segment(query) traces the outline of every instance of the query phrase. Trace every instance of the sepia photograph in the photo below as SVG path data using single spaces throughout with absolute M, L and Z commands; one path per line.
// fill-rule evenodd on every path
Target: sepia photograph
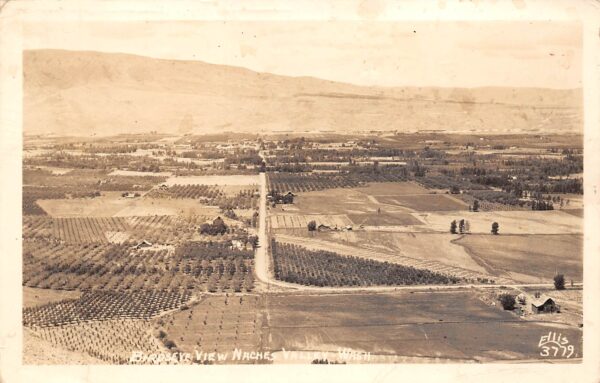
M 25 18 L 20 25 L 18 81 L 22 90 L 18 156 L 20 181 L 14 179 L 16 194 L 10 201 L 20 212 L 17 242 L 9 255 L 20 279 L 14 290 L 22 334 L 19 358 L 23 366 L 195 366 L 199 371 L 212 365 L 265 367 L 327 365 L 480 365 L 509 364 L 581 365 L 589 335 L 584 310 L 584 290 L 584 239 L 598 230 L 583 223 L 589 211 L 586 182 L 591 170 L 584 174 L 586 128 L 584 22 L 576 16 L 558 19 L 397 18 L 384 16 L 403 2 L 330 2 L 332 8 L 350 8 L 358 17 L 284 19 L 270 16 L 269 8 L 235 6 L 238 18 L 221 8 L 216 17 Z M 505 6 L 525 11 L 526 2 L 512 1 Z

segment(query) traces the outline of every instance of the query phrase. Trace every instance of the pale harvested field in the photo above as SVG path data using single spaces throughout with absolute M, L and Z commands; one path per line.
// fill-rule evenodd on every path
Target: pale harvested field
M 294 204 L 302 214 L 347 214 L 351 213 L 355 214 L 375 212 L 380 206 L 374 198 L 370 200 L 369 195 L 360 192 L 355 189 L 336 188 L 326 190 L 301 193 L 294 199 Z
M 445 211 L 468 210 L 468 204 L 457 199 L 444 194 L 416 194 L 414 195 L 396 195 L 376 196 L 376 200 L 382 204 L 391 205 L 396 205 L 418 211 Z
M 354 224 L 368 226 L 397 226 L 418 225 L 423 223 L 418 218 L 408 213 L 392 213 L 382 212 L 380 213 L 347 214 L 348 216 Z
M 35 288 L 23 286 L 23 307 L 33 307 L 66 299 L 76 299 L 80 297 L 81 293 L 80 291 L 56 290 Z
M 69 173 L 75 169 L 71 168 L 63 168 L 48 166 L 36 166 L 32 167 L 42 169 L 49 171 L 54 175 L 64 175 Z
M 165 184 L 170 186 L 171 185 L 237 185 L 258 185 L 258 175 L 229 175 L 227 176 L 193 176 L 171 177 L 166 180 Z
M 391 195 L 420 194 L 427 194 L 431 191 L 413 182 L 390 182 L 388 183 L 369 183 L 369 185 L 365 187 L 355 188 L 357 191 L 374 196 Z
M 576 282 L 581 282 L 583 273 L 583 237 L 579 235 L 571 235 L 564 235 L 468 235 L 456 241 L 456 244 L 462 245 L 475 257 L 479 257 L 492 268 L 501 271 L 508 272 L 513 279 L 525 282 L 550 282 L 557 272 L 564 274 L 567 281 L 572 279 Z
M 201 205 L 197 200 L 191 199 L 154 199 L 134 198 L 130 199 L 113 196 L 103 196 L 98 198 L 88 199 L 71 199 L 39 200 L 38 203 L 50 216 L 55 217 L 67 218 L 74 217 L 109 217 L 132 216 L 167 215 L 211 215 L 218 214 L 219 208 Z
M 449 232 L 450 224 L 452 220 L 467 219 L 470 223 L 470 229 L 473 234 L 490 234 L 492 222 L 499 222 L 499 234 L 577 234 L 583 232 L 583 219 L 561 211 L 555 210 L 553 211 L 508 211 L 486 212 L 450 212 L 416 213 L 426 224 L 422 227 L 414 226 L 415 230 L 445 232 Z
M 271 228 L 275 229 L 286 228 L 307 228 L 307 223 L 313 220 L 316 222 L 317 226 L 322 224 L 334 228 L 336 227 L 340 229 L 352 224 L 352 222 L 347 215 L 303 215 L 281 214 L 269 216 L 270 220 Z
M 416 211 L 429 211 L 468 210 L 468 205 L 462 201 L 444 194 L 435 194 L 431 191 L 413 182 L 392 182 L 388 183 L 372 183 L 365 187 L 353 188 L 341 188 L 301 193 L 295 198 L 294 204 L 302 214 L 355 214 L 374 213 L 380 208 L 382 212 L 391 213 L 408 213 Z
M 197 200 L 191 199 L 167 199 L 161 200 L 139 199 L 134 201 L 129 205 L 118 212 L 113 216 L 139 216 L 162 215 L 183 215 L 187 216 L 192 215 L 215 216 L 219 215 L 219 208 L 200 204 Z
M 358 231 L 352 232 L 340 232 L 324 233 L 319 235 L 320 238 L 333 241 L 344 244 L 351 244 L 366 249 L 384 251 L 408 257 L 426 261 L 434 261 L 483 273 L 487 271 L 473 259 L 465 250 L 462 246 L 451 242 L 455 237 L 448 234 L 426 233 L 401 233 Z
M 55 217 L 87 217 L 91 216 L 104 217 L 109 217 L 114 215 L 119 211 L 125 208 L 132 201 L 113 197 L 107 197 L 103 196 L 91 199 L 65 199 L 43 200 L 38 200 L 37 203 L 48 215 Z
M 145 176 L 168 177 L 172 176 L 172 172 L 143 172 L 139 171 L 123 170 L 115 170 L 108 175 L 110 176 Z

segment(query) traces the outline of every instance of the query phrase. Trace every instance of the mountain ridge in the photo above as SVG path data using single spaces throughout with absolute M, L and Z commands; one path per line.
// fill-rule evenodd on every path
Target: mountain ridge
M 23 53 L 24 82 L 24 131 L 29 134 L 90 135 L 107 135 L 130 132 L 156 131 L 163 133 L 216 133 L 224 125 L 241 132 L 294 130 L 355 132 L 364 131 L 413 131 L 429 129 L 451 132 L 511 133 L 520 132 L 582 132 L 582 89 L 507 88 L 497 87 L 456 88 L 416 87 L 370 87 L 344 83 L 307 76 L 287 76 L 253 71 L 246 68 L 193 61 L 159 59 L 122 53 L 54 50 L 30 50 Z

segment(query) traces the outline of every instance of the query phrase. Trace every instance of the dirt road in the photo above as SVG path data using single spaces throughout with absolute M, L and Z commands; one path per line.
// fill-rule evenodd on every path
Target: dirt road
M 268 247 L 267 224 L 266 183 L 266 174 L 263 172 L 259 174 L 260 199 L 259 204 L 259 216 L 258 241 L 259 245 L 255 253 L 255 272 L 258 280 L 268 285 L 270 282 L 269 272 Z

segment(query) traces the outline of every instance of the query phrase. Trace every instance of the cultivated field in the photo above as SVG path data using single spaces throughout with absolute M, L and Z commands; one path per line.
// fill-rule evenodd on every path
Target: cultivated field
M 169 199 L 139 198 L 126 198 L 114 194 L 91 199 L 68 199 L 38 200 L 38 204 L 50 215 L 54 217 L 114 217 L 164 215 L 212 215 L 218 213 L 218 208 L 200 204 L 196 199 Z
M 24 238 L 50 239 L 55 238 L 70 244 L 91 243 L 112 243 L 137 242 L 145 240 L 155 243 L 170 244 L 190 240 L 198 235 L 197 230 L 200 225 L 209 220 L 209 216 L 198 216 L 152 215 L 150 216 L 104 217 L 89 217 L 55 218 L 35 216 L 24 216 L 23 223 L 23 234 Z
M 228 296 L 205 296 L 197 303 L 183 310 L 167 315 L 155 320 L 156 332 L 164 331 L 163 342 L 172 341 L 176 348 L 184 352 L 194 353 L 196 350 L 209 353 L 211 352 L 228 353 L 230 358 L 233 351 L 237 348 L 247 352 L 254 351 L 260 351 L 261 346 L 262 320 L 262 297 L 257 295 L 230 295 Z
M 61 347 L 34 334 L 30 328 L 23 327 L 23 356 L 22 360 L 24 365 L 86 365 L 109 364 L 109 362 L 93 357 L 86 353 L 68 350 Z
M 387 361 L 392 362 L 404 356 L 420 358 L 432 358 L 442 361 L 475 361 L 537 359 L 540 352 L 538 345 L 541 336 L 547 335 L 549 331 L 557 331 L 566 336 L 575 347 L 578 357 L 582 356 L 582 331 L 576 328 L 520 320 L 511 313 L 487 306 L 469 292 L 447 292 L 443 293 L 415 292 L 414 293 L 325 295 L 277 295 L 268 297 L 267 304 L 269 323 L 270 350 L 314 350 L 331 351 L 333 360 L 339 347 L 380 355 L 388 355 Z
M 455 284 L 461 282 L 460 278 L 453 276 L 393 263 L 389 263 L 350 256 L 344 256 L 328 251 L 313 251 L 298 245 L 272 242 L 270 248 L 272 253 L 275 277 L 286 282 L 317 286 L 362 286 L 417 285 Z
M 486 272 L 481 272 L 466 268 L 461 265 L 455 266 L 446 261 L 443 257 L 433 260 L 430 258 L 422 258 L 406 255 L 392 248 L 378 245 L 366 246 L 362 246 L 356 244 L 327 240 L 330 236 L 326 236 L 323 240 L 321 235 L 315 236 L 300 237 L 283 234 L 277 234 L 275 237 L 278 242 L 300 246 L 316 252 L 334 252 L 340 255 L 355 257 L 370 261 L 376 261 L 436 272 L 445 275 L 455 276 L 474 283 L 511 283 L 511 280 L 501 276 L 493 276 Z M 338 233 L 324 233 L 327 234 L 337 235 Z M 437 249 L 438 254 L 444 254 Z M 345 233 L 339 233 L 341 236 Z
M 82 322 L 53 327 L 34 327 L 30 330 L 32 334 L 58 347 L 82 353 L 112 364 L 128 364 L 131 356 L 134 351 L 149 353 L 163 352 L 164 348 L 160 342 L 151 335 L 149 320 L 119 319 L 117 320 L 95 321 Z
M 225 242 L 187 242 L 175 248 L 170 247 L 138 249 L 134 248 L 131 243 L 115 244 L 64 244 L 55 241 L 38 240 L 25 242 L 23 261 L 23 285 L 31 287 L 74 290 L 96 290 L 143 293 L 152 292 L 162 293 L 166 291 L 186 294 L 193 291 L 250 291 L 253 287 L 253 250 L 233 249 Z
M 155 353 L 229 353 L 228 363 L 270 363 L 266 360 L 231 360 L 232 352 L 274 352 L 278 363 L 311 363 L 310 353 L 331 351 L 328 362 L 484 362 L 540 359 L 539 338 L 552 330 L 567 336 L 581 358 L 582 291 L 580 285 L 568 285 L 582 280 L 583 153 L 581 137 L 519 135 L 507 136 L 454 135 L 438 133 L 341 135 L 325 133 L 248 135 L 224 134 L 169 137 L 153 133 L 100 138 L 46 137 L 26 141 L 27 153 L 23 170 L 22 274 L 26 350 L 40 362 L 129 364 L 132 351 Z M 544 283 L 543 292 L 555 298 L 563 311 L 555 315 L 520 314 L 502 310 L 498 293 L 538 292 L 528 283 Z M 336 353 L 341 346 L 352 352 L 371 352 L 371 360 L 356 360 Z M 554 274 L 565 273 L 567 291 L 551 289 Z M 304 352 L 307 360 L 286 360 L 288 351 Z M 451 221 L 468 221 L 451 234 Z M 499 223 L 499 235 L 490 233 L 493 221 Z M 315 221 L 318 229 L 308 232 L 310 221 Z M 477 199 L 479 212 L 468 211 Z
M 329 241 L 341 244 L 356 246 L 365 249 L 401 255 L 424 261 L 433 261 L 482 273 L 487 274 L 486 269 L 473 259 L 463 247 L 452 240 L 457 238 L 449 234 L 425 233 L 399 233 L 375 231 L 353 231 L 346 232 L 319 233 L 319 237 Z
M 524 282 L 549 282 L 558 273 L 564 274 L 566 279 L 581 283 L 583 275 L 583 239 L 581 235 L 574 235 L 565 234 L 561 235 L 503 235 L 499 236 L 481 235 L 467 235 L 456 241 L 456 244 L 464 246 L 468 253 L 476 259 L 483 261 L 492 272 L 508 273 L 513 279 Z

